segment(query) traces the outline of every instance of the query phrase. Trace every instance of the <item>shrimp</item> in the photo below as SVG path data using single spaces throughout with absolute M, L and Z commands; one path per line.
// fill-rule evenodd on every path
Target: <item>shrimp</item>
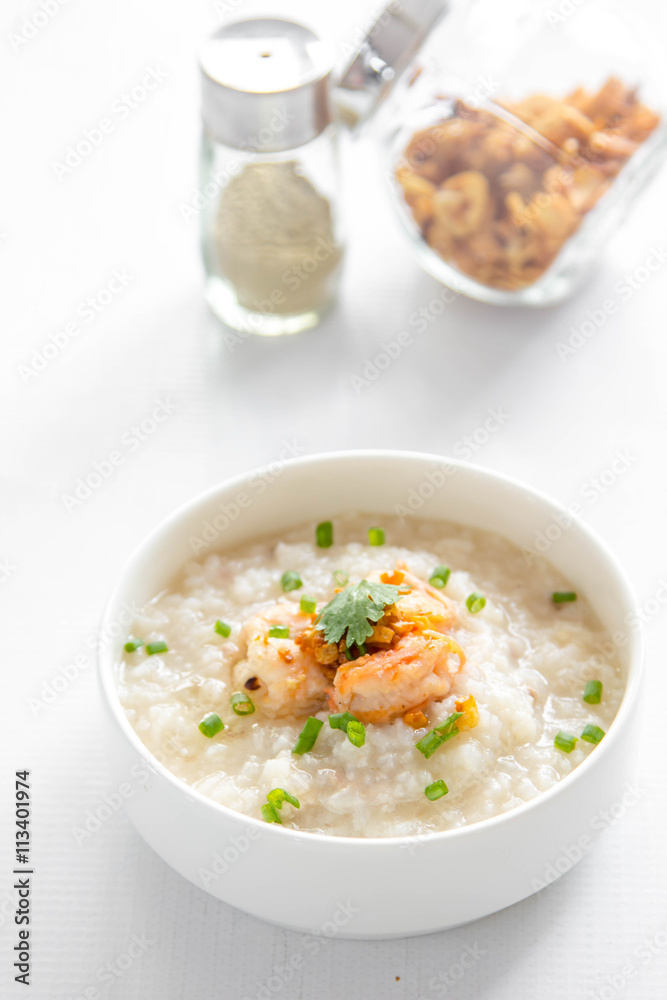
M 298 606 L 289 601 L 280 601 L 256 615 L 245 624 L 243 636 L 248 644 L 246 658 L 238 662 L 234 669 L 234 683 L 249 691 L 258 691 L 261 707 L 270 715 L 276 716 L 305 713 L 313 709 L 318 711 L 324 703 L 329 681 L 313 654 L 298 641 L 312 624 L 314 616 L 301 612 Z M 289 626 L 289 638 L 269 637 L 268 632 L 272 625 Z
M 456 618 L 454 604 L 439 590 L 411 573 L 406 563 L 399 561 L 396 565 L 396 571 L 392 576 L 401 586 L 410 588 L 409 592 L 403 595 L 395 606 L 396 612 L 401 622 L 406 622 L 423 629 L 429 629 L 443 633 L 453 626 Z
M 455 623 L 454 605 L 435 588 L 411 574 L 404 563 L 399 562 L 394 574 L 382 574 L 382 580 L 411 588 L 392 608 L 387 617 L 390 627 L 398 641 L 386 648 L 368 653 L 351 662 L 342 663 L 337 669 L 329 699 L 330 707 L 337 711 L 349 711 L 364 723 L 385 723 L 434 699 L 444 698 L 450 692 L 452 679 L 465 663 L 465 654 L 447 633 Z M 381 620 L 373 631 L 380 631 L 379 642 L 389 629 Z M 367 640 L 369 645 L 373 644 L 374 635 Z
M 464 662 L 463 654 L 447 636 L 433 632 L 429 635 L 407 634 L 392 648 L 365 655 L 354 661 L 338 667 L 330 697 L 330 707 L 336 711 L 349 711 L 363 723 L 385 723 L 433 699 L 442 699 L 450 692 L 452 679 Z M 452 666 L 452 651 L 458 654 L 458 665 Z

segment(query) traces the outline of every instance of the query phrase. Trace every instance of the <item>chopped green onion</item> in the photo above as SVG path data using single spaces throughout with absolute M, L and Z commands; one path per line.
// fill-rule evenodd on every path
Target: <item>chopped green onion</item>
M 316 543 L 318 547 L 325 548 L 331 547 L 333 543 L 333 525 L 331 521 L 326 521 L 317 525 L 316 530 Z
M 436 727 L 424 736 L 415 746 L 427 759 L 441 746 L 460 732 L 456 723 L 463 713 L 459 712 L 454 712 L 443 723 Z
M 573 602 L 577 600 L 577 594 L 574 592 L 554 592 L 552 595 L 552 599 L 553 603 L 557 604 L 564 603 Z
M 147 643 L 145 647 L 147 655 L 153 655 L 169 651 L 168 650 L 168 646 L 166 642 L 162 640 Z
M 273 625 L 269 627 L 268 636 L 272 638 L 289 638 L 289 626 L 283 625 Z
M 301 732 L 291 753 L 301 755 L 312 750 L 318 735 L 324 723 L 320 720 L 314 717 L 309 717 Z
M 348 584 L 349 580 L 349 575 L 344 571 L 340 570 L 336 570 L 333 574 L 333 578 L 337 585 L 344 587 Z
M 282 821 L 275 807 L 272 803 L 268 802 L 261 806 L 261 813 L 264 820 L 268 823 L 275 823 L 282 824 Z
M 208 738 L 212 738 L 219 732 L 224 729 L 224 723 L 216 713 L 210 713 L 203 718 L 199 724 L 199 729 L 202 734 Z
M 287 802 L 296 808 L 300 808 L 300 804 L 297 798 L 296 798 L 282 788 L 277 788 L 270 791 L 267 795 L 267 800 L 278 809 L 282 808 L 282 803 Z
M 366 644 L 364 643 L 360 643 L 362 644 L 357 644 L 357 650 L 359 654 L 359 656 L 363 656 L 368 654 L 368 650 Z
M 459 730 L 456 724 L 458 720 L 462 715 L 462 712 L 454 712 L 442 723 L 433 730 L 435 732 L 445 741 L 458 734 Z
M 286 571 L 281 578 L 281 585 L 283 592 L 289 592 L 298 589 L 302 586 L 302 581 L 300 575 L 294 571 Z
M 434 570 L 429 580 L 429 583 L 436 588 L 444 588 L 450 576 L 451 571 L 450 568 L 443 565 L 439 565 Z
M 354 660 L 356 658 L 353 653 L 351 647 L 346 646 L 345 649 L 345 655 L 347 660 L 350 661 Z
M 134 652 L 145 644 L 143 639 L 132 639 L 134 640 L 128 640 L 125 644 L 123 649 L 127 652 Z
M 353 721 L 358 722 L 355 716 L 348 712 L 336 713 L 329 715 L 329 724 L 332 729 L 338 729 L 346 732 L 348 724 Z
M 583 700 L 589 704 L 599 704 L 601 700 L 603 685 L 601 681 L 597 680 L 589 680 L 586 685 L 583 696 Z
M 385 533 L 383 529 L 378 527 L 369 528 L 368 534 L 368 538 L 370 546 L 381 546 L 385 544 Z
M 364 724 L 356 720 L 352 720 L 348 722 L 346 730 L 347 736 L 350 742 L 356 747 L 361 748 L 365 743 L 365 728 Z
M 474 591 L 466 600 L 466 606 L 471 613 L 475 614 L 482 610 L 486 604 L 486 600 L 484 596 Z
M 581 735 L 581 739 L 592 744 L 599 744 L 606 733 L 599 727 L 593 724 L 589 724 L 584 729 Z
M 346 733 L 351 743 L 357 747 L 363 746 L 365 742 L 365 726 L 348 711 L 343 713 L 334 713 L 329 716 L 329 724 L 332 729 L 338 729 Z
M 230 700 L 233 711 L 240 716 L 246 716 L 255 713 L 255 706 L 249 696 L 241 692 L 234 692 L 231 696 Z
M 217 634 L 221 636 L 226 638 L 230 636 L 232 630 L 231 625 L 226 623 L 221 620 L 217 620 L 214 627 Z
M 554 746 L 559 749 L 569 754 L 574 748 L 578 740 L 575 736 L 564 731 L 559 731 L 554 740 Z
M 315 599 L 306 596 L 302 596 L 300 602 L 300 612 L 307 614 L 312 614 L 316 612 L 317 603 Z
M 448 788 L 443 779 L 441 779 L 434 782 L 425 788 L 425 795 L 429 800 L 434 801 L 442 797 L 448 793 Z

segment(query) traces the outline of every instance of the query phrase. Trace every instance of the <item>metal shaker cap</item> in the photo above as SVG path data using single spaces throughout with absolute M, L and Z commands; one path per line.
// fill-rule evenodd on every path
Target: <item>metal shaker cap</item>
M 333 56 L 331 48 L 307 27 L 289 20 L 266 18 L 256 18 L 231 23 L 220 28 L 205 42 L 200 51 L 200 63 L 202 86 L 202 113 L 204 129 L 214 139 L 236 149 L 260 153 L 279 151 L 297 147 L 317 137 L 331 121 L 330 84 Z
M 336 85 L 335 98 L 341 116 L 352 130 L 370 119 L 378 106 L 388 95 L 416 55 L 430 32 L 449 8 L 449 0 L 392 0 L 375 21 Z

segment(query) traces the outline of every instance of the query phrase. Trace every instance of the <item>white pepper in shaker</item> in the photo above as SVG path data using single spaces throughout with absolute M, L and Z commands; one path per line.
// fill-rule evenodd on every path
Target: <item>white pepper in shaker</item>
M 335 296 L 342 258 L 337 208 L 338 176 L 336 133 L 330 110 L 332 51 L 309 28 L 287 20 L 260 18 L 236 22 L 222 27 L 206 41 L 199 56 L 202 78 L 201 232 L 207 300 L 217 316 L 234 329 L 266 335 L 293 333 L 315 326 Z

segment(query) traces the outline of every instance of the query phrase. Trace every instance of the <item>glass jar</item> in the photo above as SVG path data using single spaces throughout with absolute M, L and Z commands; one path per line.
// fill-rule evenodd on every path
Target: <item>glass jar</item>
M 391 3 L 365 41 L 365 63 L 394 81 L 390 95 L 373 80 L 366 89 L 380 97 L 367 110 L 387 149 L 391 199 L 426 271 L 453 289 L 485 302 L 508 305 L 548 305 L 566 298 L 582 283 L 635 198 L 664 159 L 667 134 L 662 118 L 666 77 L 664 53 L 653 49 L 648 28 L 613 0 L 473 0 L 457 3 L 427 39 L 406 73 L 396 73 L 396 58 L 386 41 L 407 18 L 401 2 Z M 349 69 L 340 82 L 344 94 L 351 84 Z
M 201 189 L 206 200 L 201 215 L 201 243 L 206 276 L 206 297 L 212 309 L 226 324 L 244 332 L 271 335 L 295 333 L 316 325 L 335 295 L 343 258 L 338 211 L 338 172 L 336 130 L 330 111 L 331 51 L 308 29 L 292 22 L 275 19 L 253 19 L 224 26 L 207 41 L 201 53 L 203 131 L 201 149 Z

